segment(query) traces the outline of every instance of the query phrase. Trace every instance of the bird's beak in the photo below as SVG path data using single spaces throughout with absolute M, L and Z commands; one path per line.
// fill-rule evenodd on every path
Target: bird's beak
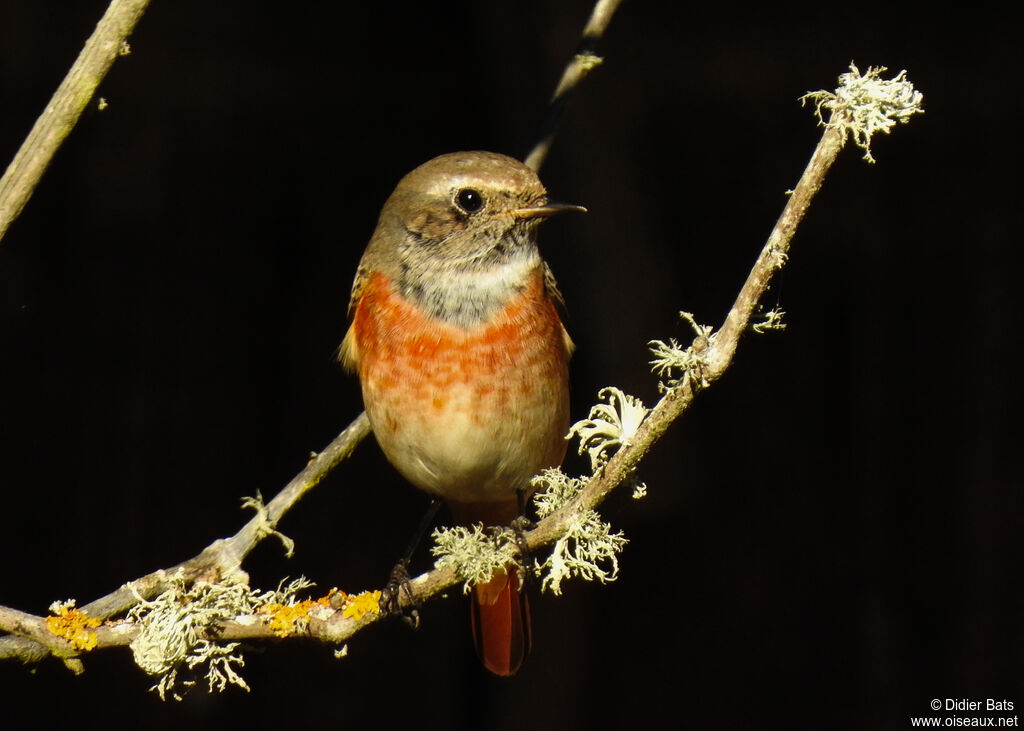
M 548 203 L 543 205 L 515 209 L 510 212 L 513 217 L 520 219 L 543 218 L 549 217 L 560 213 L 572 211 L 581 212 L 587 212 L 587 209 L 582 206 L 572 204 L 558 203 Z

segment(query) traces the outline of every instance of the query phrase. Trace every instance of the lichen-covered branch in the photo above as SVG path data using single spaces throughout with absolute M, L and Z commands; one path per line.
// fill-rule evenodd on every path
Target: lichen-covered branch
M 613 489 L 631 476 L 652 446 L 690 405 L 698 392 L 720 378 L 732 362 L 741 336 L 750 326 L 757 304 L 766 292 L 775 273 L 785 265 L 792 237 L 848 137 L 852 135 L 862 149 L 869 150 L 870 138 L 877 131 L 887 132 L 896 121 L 905 122 L 914 114 L 922 112 L 922 95 L 913 88 L 903 72 L 889 82 L 880 78 L 885 67 L 869 68 L 863 77 L 851 63 L 851 72 L 841 75 L 836 93 L 816 92 L 810 98 L 824 99 L 831 114 L 821 138 L 721 327 L 713 334 L 690 320 L 697 333 L 688 355 L 692 363 L 641 423 L 628 444 L 615 453 L 576 498 L 541 523 L 526 536 L 530 548 L 556 540 L 572 522 L 576 514 L 597 504 Z M 870 127 L 859 126 L 858 120 L 872 120 Z M 893 122 L 887 125 L 879 121 L 879 115 Z
M 20 636 L 39 645 L 43 655 L 52 654 L 58 657 L 73 654 L 70 642 L 50 632 L 44 618 L 33 615 L 7 607 L 0 607 L 0 628 Z
M 100 83 L 117 57 L 129 53 L 127 39 L 149 4 L 149 0 L 113 0 L 80 54 L 18 151 L 0 181 L 0 241 L 29 200 L 54 155 L 73 128 Z
M 123 585 L 117 590 L 82 607 L 80 611 L 88 616 L 103 619 L 119 615 L 143 601 L 161 594 L 179 583 L 200 581 L 244 584 L 248 579 L 240 567 L 243 560 L 265 537 L 274 536 L 289 542 L 276 529 L 279 521 L 304 494 L 318 484 L 331 470 L 352 453 L 355 448 L 370 432 L 368 419 L 363 412 L 320 453 L 312 457 L 308 464 L 266 506 L 259 500 L 246 500 L 247 505 L 257 508 L 257 514 L 233 536 L 216 541 L 195 557 L 173 567 L 159 570 Z M 17 636 L 0 637 L 0 659 L 17 658 L 27 663 L 40 661 L 56 649 L 48 643 L 41 643 L 35 630 L 42 619 L 0 606 L 0 629 Z

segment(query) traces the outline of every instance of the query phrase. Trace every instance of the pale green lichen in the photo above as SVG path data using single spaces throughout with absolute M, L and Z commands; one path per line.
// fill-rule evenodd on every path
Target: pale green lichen
M 466 527 L 462 526 L 435 529 L 431 535 L 435 543 L 430 552 L 437 557 L 435 564 L 438 568 L 453 569 L 463 581 L 463 589 L 467 594 L 473 585 L 489 580 L 494 571 L 516 562 L 519 551 L 516 545 L 514 533 L 510 529 L 486 528 L 479 524 Z
M 534 572 L 541 578 L 541 588 L 560 596 L 562 581 L 575 577 L 607 583 L 616 579 L 619 571 L 618 556 L 628 541 L 621 532 L 612 533 L 610 527 L 594 509 L 586 509 L 572 515 L 567 532 L 555 542 L 551 555 L 542 563 L 535 562 Z M 534 499 L 539 517 L 544 518 L 560 508 L 582 491 L 586 483 L 582 480 L 569 477 L 558 469 L 549 469 L 534 479 L 533 484 L 542 489 Z
M 77 600 L 73 598 L 62 601 L 56 600 L 48 607 L 50 613 L 55 616 L 63 615 L 76 608 Z
M 294 540 L 277 530 L 270 518 L 269 513 L 261 494 L 258 490 L 255 497 L 242 497 L 242 509 L 253 509 L 257 514 L 259 520 L 258 529 L 262 535 L 275 536 L 282 544 L 287 558 L 291 558 L 293 554 L 295 545 Z
M 533 501 L 538 516 L 543 519 L 565 505 L 582 492 L 588 482 L 582 479 L 569 477 L 559 468 L 549 468 L 533 478 L 530 485 L 536 490 Z
M 776 270 L 782 269 L 786 264 L 788 262 L 789 256 L 786 252 L 781 250 L 777 245 L 773 245 L 769 251 L 769 255 L 772 259 L 771 264 L 772 268 Z
M 588 509 L 573 516 L 568 530 L 555 544 L 551 554 L 545 562 L 536 567 L 537 573 L 542 576 L 541 588 L 549 590 L 556 595 L 561 595 L 561 581 L 576 576 L 588 581 L 595 580 L 605 583 L 616 580 L 619 568 L 617 556 L 628 542 L 621 532 L 612 533 L 610 525 L 602 520 L 596 511 Z
M 762 314 L 763 319 L 759 322 L 753 324 L 752 329 L 759 334 L 763 334 L 768 331 L 785 330 L 787 326 L 783 319 L 786 313 L 777 307 L 769 311 Z
M 850 71 L 839 76 L 839 86 L 834 93 L 822 90 L 805 94 L 801 99 L 801 103 L 813 102 L 820 123 L 824 126 L 831 126 L 840 131 L 844 143 L 848 135 L 852 135 L 855 143 L 865 151 L 864 158 L 869 162 L 875 162 L 870 150 L 871 137 L 878 132 L 888 133 L 895 124 L 908 122 L 914 114 L 923 113 L 922 105 L 923 97 L 906 78 L 906 71 L 902 71 L 894 78 L 888 80 L 880 78 L 886 67 L 869 67 L 863 76 L 851 61 Z M 830 112 L 827 123 L 823 110 Z
M 579 454 L 587 454 L 590 460 L 592 472 L 597 472 L 619 448 L 628 444 L 649 411 L 639 399 L 626 394 L 616 387 L 607 387 L 598 392 L 598 398 L 608 400 L 592 407 L 588 419 L 577 422 L 570 428 L 568 436 L 578 436 L 580 441 Z
M 160 678 L 152 688 L 165 701 L 169 693 L 176 700 L 182 699 L 177 689 L 185 689 L 195 685 L 194 679 L 179 680 L 179 670 L 184 667 L 193 670 L 205 665 L 209 691 L 222 691 L 230 684 L 248 691 L 249 687 L 237 670 L 244 666 L 244 658 L 237 652 L 238 642 L 214 642 L 201 636 L 205 631 L 241 615 L 252 615 L 262 605 L 269 603 L 288 605 L 297 601 L 296 593 L 314 585 L 302 576 L 273 591 L 259 593 L 240 583 L 186 582 L 182 579 L 173 580 L 171 587 L 150 601 L 142 600 L 127 614 L 127 620 L 138 625 L 140 631 L 130 646 L 137 664 L 146 672 Z
M 708 364 L 703 355 L 712 336 L 713 327 L 698 324 L 692 314 L 687 312 L 679 312 L 680 317 L 690 325 L 695 334 L 695 338 L 690 346 L 684 348 L 676 339 L 670 338 L 668 342 L 657 340 L 649 341 L 648 346 L 655 358 L 650 361 L 653 372 L 660 377 L 659 390 L 663 392 L 679 386 L 688 381 L 704 387 L 707 383 L 702 373 Z
M 544 562 L 535 561 L 532 570 L 541 580 L 541 589 L 560 595 L 563 581 L 573 577 L 606 582 L 615 580 L 619 567 L 617 557 L 627 542 L 621 533 L 612 533 L 609 525 L 601 520 L 600 515 L 591 508 L 576 512 L 570 519 L 567 532 L 555 542 L 552 552 Z M 496 570 L 505 568 L 521 559 L 513 530 L 474 526 L 434 530 L 433 537 L 436 543 L 431 552 L 438 557 L 436 567 L 455 570 L 464 582 L 464 591 L 468 592 L 474 584 L 487 581 Z M 533 500 L 539 519 L 547 517 L 576 497 L 587 484 L 584 480 L 569 477 L 558 468 L 546 470 L 531 482 L 537 490 Z
M 583 70 L 588 72 L 593 69 L 602 64 L 604 60 L 602 57 L 590 52 L 584 52 L 586 53 L 577 54 L 574 59 L 583 69 Z

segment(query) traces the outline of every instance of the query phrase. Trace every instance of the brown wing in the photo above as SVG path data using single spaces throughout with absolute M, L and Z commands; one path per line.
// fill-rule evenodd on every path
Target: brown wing
M 351 324 L 346 334 L 336 353 L 337 358 L 346 370 L 354 373 L 357 369 L 359 358 L 358 348 L 355 339 L 354 328 Z M 363 291 L 369 279 L 369 271 L 361 260 L 352 288 L 348 310 L 348 314 L 351 319 L 362 297 Z
M 338 348 L 336 354 L 337 359 L 342 365 L 344 369 L 350 372 L 357 372 L 359 358 L 358 355 L 358 350 L 355 343 L 354 330 L 352 326 L 350 326 L 342 342 Z
M 557 282 L 546 260 L 544 263 L 544 282 L 545 290 L 549 297 L 553 300 L 560 315 L 560 319 L 563 323 L 562 328 L 563 341 L 567 354 L 571 356 L 574 351 L 575 346 L 572 340 L 564 326 L 564 323 L 567 318 L 567 310 L 563 296 L 558 287 Z

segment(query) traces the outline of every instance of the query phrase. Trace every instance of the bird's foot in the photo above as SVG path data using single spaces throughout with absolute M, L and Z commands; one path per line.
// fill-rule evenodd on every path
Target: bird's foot
M 524 586 L 529 584 L 533 576 L 533 560 L 531 551 L 526 540 L 526 532 L 533 528 L 533 523 L 529 518 L 521 514 L 511 522 L 510 527 L 513 533 L 516 544 L 519 554 L 519 558 L 518 562 Z
M 419 628 L 420 618 L 418 610 L 419 604 L 412 591 L 411 582 L 408 566 L 408 559 L 402 559 L 393 568 L 379 601 L 380 610 L 392 617 L 400 616 L 407 625 L 414 629 Z M 404 593 L 406 607 L 403 607 L 402 597 Z

